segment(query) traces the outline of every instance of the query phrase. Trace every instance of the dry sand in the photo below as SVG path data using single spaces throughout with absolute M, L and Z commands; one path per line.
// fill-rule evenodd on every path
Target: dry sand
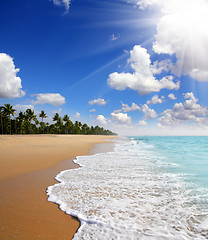
M 53 179 L 61 170 L 78 167 L 71 161 L 75 156 L 88 154 L 95 144 L 104 143 L 106 139 L 112 139 L 112 136 L 105 136 L 53 135 L 45 135 L 39 136 L 36 135 L 32 136 L 1 136 L 0 139 L 0 225 L 0 240 L 16 239 L 21 240 L 32 240 L 39 239 L 46 240 L 71 239 L 79 226 L 79 222 L 58 209 L 58 206 L 53 203 L 47 201 L 46 188 L 57 182 Z

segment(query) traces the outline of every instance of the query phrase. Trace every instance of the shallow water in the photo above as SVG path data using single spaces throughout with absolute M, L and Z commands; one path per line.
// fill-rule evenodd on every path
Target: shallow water
M 204 137 L 134 137 L 117 141 L 114 148 L 114 152 L 102 153 L 94 155 L 77 157 L 75 161 L 82 167 L 78 169 L 63 171 L 56 177 L 61 183 L 55 185 L 48 188 L 49 200 L 60 204 L 60 208 L 68 213 L 79 218 L 81 222 L 81 226 L 73 239 L 175 239 L 208 239 L 208 171 L 207 146 L 208 138 Z

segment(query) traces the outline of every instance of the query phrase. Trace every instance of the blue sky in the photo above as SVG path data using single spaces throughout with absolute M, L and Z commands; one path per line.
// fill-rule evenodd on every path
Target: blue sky
M 207 14 L 208 4 L 206 0 L 129 0 L 72 0 L 23 0 L 19 1 L 11 0 L 1 1 L 0 16 L 0 104 L 11 103 L 17 111 L 32 108 L 38 114 L 41 110 L 45 110 L 48 116 L 47 121 L 52 122 L 51 118 L 56 111 L 63 115 L 68 114 L 72 120 L 78 120 L 93 125 L 101 125 L 123 135 L 141 135 L 208 134 L 208 112 L 207 108 L 208 100 L 208 32 L 207 28 L 208 20 Z

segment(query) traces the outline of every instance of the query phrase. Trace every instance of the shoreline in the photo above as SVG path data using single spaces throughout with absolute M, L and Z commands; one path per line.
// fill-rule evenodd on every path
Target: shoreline
M 41 170 L 26 170 L 29 171 L 22 174 L 13 173 L 13 177 L 6 177 L 0 180 L 0 189 L 1 193 L 0 204 L 1 219 L 0 230 L 1 234 L 0 239 L 20 239 L 24 240 L 27 239 L 33 240 L 38 239 L 50 240 L 48 239 L 72 239 L 79 226 L 79 222 L 59 209 L 57 204 L 47 201 L 48 196 L 47 196 L 46 191 L 47 187 L 56 184 L 57 182 L 54 178 L 59 172 L 64 170 L 79 167 L 71 160 L 75 160 L 75 156 L 94 154 L 94 151 L 98 152 L 107 151 L 105 148 L 108 139 L 115 139 L 115 136 L 69 136 L 70 141 L 78 140 L 78 150 L 74 149 L 70 149 L 71 155 L 67 152 L 68 158 L 67 160 L 58 160 L 58 164 L 53 162 L 54 166 L 43 166 Z M 27 146 L 31 136 L 22 136 L 21 141 L 24 147 L 25 144 L 23 140 L 26 138 Z M 56 141 L 66 141 L 67 137 L 63 139 L 62 136 L 57 136 Z M 15 154 L 10 147 L 11 156 L 7 156 L 7 159 Z M 101 148 L 96 144 L 105 143 Z M 50 136 L 44 137 L 44 141 L 47 141 Z M 51 150 L 47 143 L 46 151 Z M 36 144 L 33 150 L 37 151 L 38 148 Z M 15 136 L 9 136 L 6 138 L 15 138 Z M 35 136 L 32 136 L 33 145 Z M 38 136 L 36 140 L 43 137 Z M 1 168 L 0 173 L 5 169 Z M 17 143 L 19 150 L 21 151 L 20 147 Z M 43 157 L 40 162 L 45 160 Z M 0 149 L 2 151 L 2 143 Z M 2 164 L 2 158 L 0 162 Z

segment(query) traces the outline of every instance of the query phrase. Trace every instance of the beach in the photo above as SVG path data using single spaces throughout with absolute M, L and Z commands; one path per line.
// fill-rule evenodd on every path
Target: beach
M 29 135 L 27 136 L 0 136 L 0 190 L 1 194 L 0 201 L 0 239 L 29 239 L 33 240 L 38 239 L 72 239 L 79 226 L 79 222 L 58 209 L 58 205 L 47 201 L 46 188 L 58 182 L 54 178 L 60 171 L 79 167 L 71 161 L 77 156 L 89 154 L 95 145 L 101 143 L 105 143 L 107 139 L 112 139 L 116 137 L 108 136 L 54 135 Z M 106 151 L 106 148 L 97 148 L 97 151 Z

